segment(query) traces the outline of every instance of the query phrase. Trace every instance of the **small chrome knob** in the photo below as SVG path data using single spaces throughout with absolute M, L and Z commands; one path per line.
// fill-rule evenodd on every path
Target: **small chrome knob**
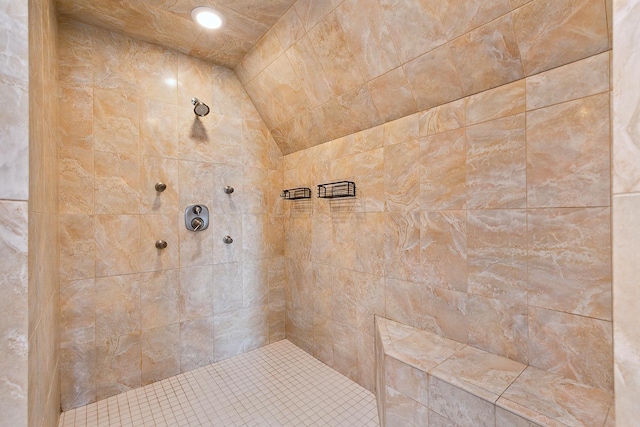
M 159 182 L 155 184 L 155 190 L 158 192 L 163 192 L 166 190 L 167 186 L 167 185 L 161 182 Z
M 234 192 L 234 188 L 230 186 L 225 186 L 224 191 L 227 194 L 232 194 Z
M 157 242 L 156 240 L 155 247 L 158 249 L 166 249 L 168 245 L 166 241 L 162 240 L 158 240 Z
M 225 244 L 229 244 L 233 243 L 233 239 L 229 236 L 225 236 L 223 239 L 223 241 Z
M 202 207 L 198 205 L 195 205 L 192 210 L 195 215 L 200 215 L 200 214 L 202 211 Z
M 204 225 L 204 221 L 201 218 L 197 217 L 191 221 L 191 225 L 193 229 L 194 232 L 196 232 Z

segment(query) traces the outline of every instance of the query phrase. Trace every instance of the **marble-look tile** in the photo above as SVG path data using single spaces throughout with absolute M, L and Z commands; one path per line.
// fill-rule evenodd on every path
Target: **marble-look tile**
M 213 363 L 213 317 L 208 317 L 180 323 L 180 368 L 181 372 L 185 372 Z
M 332 233 L 333 237 L 332 246 L 332 264 L 337 267 L 341 268 L 354 269 L 356 258 L 356 214 L 349 212 L 347 213 L 336 213 L 332 218 Z
M 467 99 L 465 98 L 459 100 L 433 108 L 424 112 L 420 113 L 419 130 L 420 136 L 426 136 L 461 128 L 465 126 L 466 116 L 466 107 Z
M 467 138 L 464 129 L 460 129 L 426 137 L 420 139 L 420 197 L 421 209 L 429 211 L 465 209 L 466 205 L 466 152 Z
M 146 385 L 176 375 L 180 373 L 180 324 L 174 324 L 143 331 L 140 338 L 141 348 L 141 385 Z
M 637 213 L 640 206 L 640 197 L 635 194 L 615 196 L 613 200 L 613 272 L 615 279 L 613 283 L 613 290 L 615 297 L 613 301 L 614 327 L 615 386 L 616 392 L 616 418 L 619 425 L 632 424 L 640 413 L 636 398 L 640 385 L 640 357 L 636 346 L 640 341 L 640 330 L 637 326 L 637 306 L 636 302 L 640 296 L 640 289 L 637 285 L 638 270 L 640 251 L 637 250 L 640 227 Z
M 421 263 L 421 253 L 420 240 L 421 220 L 419 212 L 411 212 L 409 213 L 385 213 L 384 222 L 384 237 L 385 273 L 388 277 L 418 282 L 423 279 Z
M 94 46 L 100 46 L 100 49 L 95 49 L 92 53 L 92 59 L 94 86 L 101 89 L 107 89 L 119 91 L 126 93 L 137 94 L 137 54 L 139 50 L 139 42 L 125 36 L 104 30 L 92 31 L 91 36 Z
M 357 380 L 359 371 L 357 353 L 357 338 L 358 334 L 356 329 L 339 322 L 340 321 L 333 321 L 333 335 L 334 345 L 333 359 L 334 363 L 333 368 L 353 381 Z
M 389 356 L 385 356 L 384 363 L 385 385 L 425 406 L 429 406 L 428 397 L 427 373 L 397 360 Z
M 0 264 L 0 268 L 3 273 L 0 308 L 2 319 L 0 323 L 0 343 L 3 349 L 3 356 L 0 360 L 0 383 L 0 391 L 3 397 L 0 407 L 5 412 L 2 418 L 17 425 L 24 425 L 23 420 L 26 416 L 28 393 L 28 360 L 29 354 L 28 327 L 28 229 L 24 225 L 28 223 L 27 202 L 19 202 L 1 201 L 0 206 L 0 249 L 3 255 Z
M 467 304 L 468 294 L 465 292 L 452 291 L 447 289 L 427 287 L 422 299 L 423 309 L 422 329 L 432 332 L 449 339 L 466 344 L 468 341 L 469 328 L 467 316 Z
M 210 265 L 215 261 L 215 257 L 223 254 L 213 251 L 214 245 L 212 228 L 196 233 L 188 230 L 185 225 L 184 218 L 184 213 L 180 212 L 176 217 L 180 242 L 180 252 L 179 256 L 180 264 L 180 268 Z M 215 215 L 210 215 L 210 222 L 216 224 L 224 224 L 224 222 L 218 220 Z M 221 239 L 218 240 L 223 244 L 218 246 L 224 245 Z M 231 233 L 235 236 L 237 234 Z
M 514 360 L 521 363 L 527 364 L 529 359 L 528 338 L 529 331 L 527 307 L 510 302 L 478 296 L 469 296 L 467 303 L 467 316 L 469 324 L 469 344 L 480 349 Z
M 420 158 L 420 144 L 417 139 L 390 146 L 384 147 L 384 186 L 386 206 L 386 210 L 390 212 L 409 212 L 417 210 L 420 206 L 420 191 L 419 164 L 414 160 Z
M 313 352 L 313 314 L 305 310 L 287 310 L 285 314 L 286 330 L 287 339 L 311 355 Z
M 429 375 L 470 393 L 487 401 L 493 403 L 525 369 L 526 365 L 468 346 L 458 352 L 429 372 Z
M 610 87 L 610 54 L 606 52 L 576 62 L 526 78 L 527 101 L 527 110 L 531 110 L 608 91 Z
M 201 204 L 213 208 L 214 204 L 214 197 L 210 187 L 214 181 L 214 167 L 212 163 L 204 162 L 179 161 L 179 167 L 178 178 L 179 186 L 179 206 L 186 207 L 193 204 Z
M 513 116 L 472 126 L 466 129 L 468 139 L 467 152 L 467 209 L 525 208 L 526 199 L 526 171 L 525 114 Z
M 68 87 L 63 86 L 58 88 L 58 108 L 61 113 L 58 118 L 59 124 L 59 136 L 63 147 L 89 150 L 93 148 L 93 136 L 94 132 L 93 121 L 93 88 L 90 86 Z
M 495 411 L 493 403 L 482 398 L 473 395 L 430 374 L 429 379 L 429 407 L 434 411 L 453 421 L 458 425 L 462 427 L 484 427 L 495 426 Z
M 242 353 L 249 351 L 267 344 L 269 339 L 269 327 L 266 307 L 254 307 L 214 315 L 214 360 L 218 361 Z
M 528 300 L 530 305 L 608 320 L 611 320 L 611 310 L 612 296 L 611 292 L 610 223 L 610 208 L 577 208 L 575 209 L 552 209 L 530 210 L 528 214 L 529 280 Z
M 127 215 L 96 215 L 95 220 L 95 271 L 97 277 L 134 273 L 140 271 L 140 261 L 138 253 L 140 241 L 140 221 L 139 216 Z
M 360 213 L 362 212 L 373 213 L 382 213 L 385 207 L 384 180 L 384 150 L 380 148 L 357 154 L 353 157 L 354 167 L 354 175 L 357 188 L 357 200 L 356 211 Z
M 242 245 L 242 253 L 245 261 L 268 258 L 272 253 L 273 248 L 270 244 L 269 237 L 269 228 L 270 224 L 268 215 L 264 214 L 246 214 L 242 216 L 242 235 L 238 244 Z M 233 244 L 237 244 L 235 240 Z
M 477 93 L 487 89 L 499 86 L 522 78 L 524 74 L 513 26 L 511 14 L 507 14 L 451 42 L 451 52 L 455 66 L 461 82 L 463 90 L 466 95 Z
M 214 314 L 213 306 L 214 290 L 214 273 L 213 266 L 202 266 L 204 267 L 180 268 L 180 322 L 208 317 Z
M 0 75 L 0 97 L 5 100 L 5 104 L 0 115 L 0 128 L 5 136 L 1 144 L 3 154 L 0 164 L 1 181 L 0 188 L 0 198 L 14 200 L 27 200 L 29 196 L 29 110 L 28 106 L 29 102 L 28 88 L 26 83 L 4 75 Z
M 332 100 L 320 107 L 320 114 L 326 126 L 324 126 L 329 139 L 339 138 L 367 128 L 381 124 L 382 120 L 376 108 L 368 88 L 366 85 L 362 85 Z
M 76 345 L 87 340 L 93 341 L 95 337 L 96 305 L 96 288 L 94 279 L 84 279 L 65 283 L 61 286 L 60 295 L 60 342 Z
M 312 299 L 313 311 L 322 317 L 329 318 L 329 319 L 333 317 L 332 313 L 334 308 L 333 299 L 334 277 L 334 268 L 328 265 L 317 264 L 315 262 L 313 265 Z M 339 292 L 342 288 L 341 284 L 336 284 L 335 286 Z
M 312 237 L 310 258 L 314 263 L 331 264 L 334 250 L 333 247 L 333 225 L 331 216 L 323 213 L 319 213 L 312 216 Z
M 267 305 L 269 304 L 269 268 L 270 260 L 258 260 L 245 263 L 241 266 L 242 278 L 242 308 Z M 218 270 L 215 273 L 215 281 L 219 281 Z M 228 264 L 224 271 L 228 271 L 230 264 Z M 227 279 L 235 285 L 237 284 L 233 282 L 232 278 Z
M 140 274 L 98 278 L 95 283 L 96 303 L 95 325 L 96 333 L 96 339 L 101 342 L 111 338 L 132 334 L 140 330 L 141 325 L 140 288 Z
M 422 314 L 422 301 L 423 285 L 417 283 L 402 281 L 390 278 L 385 279 L 385 317 L 398 322 L 417 328 L 421 326 Z
M 96 343 L 96 358 L 97 362 L 96 387 L 96 398 L 99 400 L 137 388 L 141 386 L 141 353 L 140 332 L 134 333 L 135 334 L 112 337 Z
M 174 104 L 177 102 L 178 56 L 177 52 L 159 47 L 151 44 L 140 43 L 138 53 L 136 56 L 137 64 L 136 73 L 138 85 L 138 93 L 143 98 Z
M 140 213 L 145 214 L 161 214 L 166 215 L 178 213 L 179 205 L 178 170 L 179 164 L 177 160 L 154 157 L 141 156 L 139 165 L 140 173 Z M 166 190 L 160 193 L 155 189 L 155 185 L 160 182 L 166 184 Z
M 473 1 L 469 2 L 459 3 L 455 1 L 447 1 L 443 2 L 446 8 L 441 13 L 441 19 L 444 30 L 448 40 L 452 40 L 459 36 L 487 23 L 509 12 L 509 5 L 507 0 L 491 0 L 479 2 Z
M 410 0 L 405 2 L 390 0 L 384 0 L 380 2 L 385 23 L 388 29 L 390 37 L 394 44 L 401 63 L 405 63 L 446 43 L 447 39 L 442 25 L 439 19 L 443 12 L 443 4 Z
M 144 155 L 169 158 L 178 158 L 178 130 L 177 107 L 173 104 L 146 99 L 141 99 L 139 107 L 139 145 L 140 153 Z
M 180 277 L 179 270 L 169 270 L 141 274 L 140 279 L 140 319 L 141 329 L 145 330 L 178 323 L 180 313 L 179 309 L 180 298 Z
M 341 2 L 338 0 L 331 0 L 320 2 L 312 0 L 299 0 L 294 3 L 294 8 L 301 20 L 306 30 L 309 31 L 314 27 L 332 10 Z
M 385 393 L 385 425 L 389 427 L 422 426 L 427 425 L 429 412 L 428 408 L 396 391 L 387 385 Z
M 334 340 L 333 337 L 333 322 L 330 318 L 319 315 L 313 315 L 313 355 L 324 363 L 330 366 L 334 366 L 333 349 Z
M 527 191 L 529 207 L 557 207 L 606 206 L 610 205 L 610 153 L 609 94 L 607 93 L 533 111 L 527 114 Z
M 155 271 L 173 269 L 179 267 L 179 251 L 180 247 L 179 242 L 178 225 L 175 220 L 175 215 L 141 215 L 139 224 L 140 228 L 140 235 L 139 252 L 138 254 L 141 271 Z M 166 249 L 158 249 L 155 245 L 158 240 L 164 240 L 167 244 Z
M 304 36 L 306 32 L 302 23 L 296 11 L 295 7 L 290 7 L 282 16 L 270 30 L 280 43 L 283 50 L 287 50 L 297 41 Z M 267 39 L 269 37 L 265 37 L 263 40 Z
M 328 78 L 323 69 L 322 64 L 314 49 L 308 36 L 306 34 L 286 51 L 286 55 L 301 83 L 305 92 L 309 99 L 310 103 L 313 108 L 320 106 L 331 99 L 333 95 Z
M 456 424 L 445 417 L 429 409 L 429 427 L 458 427 Z
M 438 365 L 455 353 L 465 347 L 465 344 L 458 343 L 429 332 L 411 328 L 412 332 L 408 336 L 398 339 L 392 339 L 392 350 L 387 351 L 388 355 L 395 358 L 400 361 L 426 372 Z M 425 352 L 426 347 L 429 351 Z
M 211 213 L 228 214 L 234 214 L 243 212 L 250 213 L 265 213 L 267 198 L 262 189 L 256 187 L 264 185 L 264 180 L 267 180 L 267 171 L 263 169 L 224 164 L 212 164 L 212 182 L 214 186 L 212 204 L 209 208 Z M 224 189 L 227 185 L 231 187 L 235 190 L 232 194 L 226 194 Z M 245 193 L 244 188 L 252 190 Z
M 383 278 L 359 272 L 336 268 L 333 277 L 333 284 L 331 292 L 332 315 L 333 319 L 368 335 L 373 336 L 373 315 L 383 315 L 385 304 L 385 286 Z
M 608 42 L 605 3 L 599 0 L 551 2 L 537 0 L 529 3 L 513 12 L 513 20 L 525 74 L 528 76 L 581 59 L 602 52 L 608 48 Z
M 384 257 L 384 233 L 380 232 L 384 230 L 384 214 L 381 212 L 370 212 L 372 213 L 357 214 L 356 219 L 355 252 L 355 269 L 358 271 L 368 273 L 379 276 L 384 276 L 384 268 L 385 264 Z
M 422 276 L 419 281 L 433 287 L 437 287 L 466 292 L 468 279 L 466 215 L 465 211 L 441 211 L 439 212 L 421 212 L 420 255 Z
M 60 16 L 58 24 L 58 41 L 57 45 L 58 63 L 58 78 L 61 85 L 69 87 L 76 86 L 91 86 L 93 83 L 93 71 L 92 66 L 93 48 L 92 27 Z
M 59 215 L 59 222 L 60 267 L 60 281 L 92 278 L 95 276 L 95 257 L 96 247 L 94 218 L 90 216 L 80 215 Z
M 367 333 L 360 332 L 357 336 L 357 347 L 358 369 L 358 374 L 357 383 L 361 385 L 368 390 L 375 393 L 375 356 L 374 354 L 375 342 L 374 336 Z
M 94 193 L 95 213 L 116 215 L 121 214 L 139 214 L 140 173 L 139 156 L 127 154 L 120 154 L 95 151 L 94 156 L 94 168 L 95 172 Z
M 383 134 L 383 140 L 384 146 L 388 146 L 410 141 L 418 138 L 419 134 L 419 115 L 410 115 L 393 121 L 387 122 L 382 126 Z
M 468 289 L 469 293 L 504 300 L 523 305 L 527 304 L 527 289 L 528 285 L 527 268 L 527 216 L 524 210 L 489 210 L 485 211 L 467 211 L 467 228 L 469 271 L 469 280 Z
M 383 134 L 384 136 L 383 126 L 378 126 L 361 131 L 353 135 L 354 139 L 352 143 L 353 149 L 356 154 L 375 150 L 383 146 Z
M 612 329 L 612 322 L 533 307 L 529 307 L 529 361 L 531 365 L 604 390 L 613 390 Z
M 240 200 L 236 200 L 233 194 L 228 197 L 231 203 L 241 203 L 242 208 L 245 213 L 251 213 L 258 214 L 267 213 L 268 207 L 269 179 L 268 174 L 268 170 L 259 168 L 249 167 L 243 169 L 244 174 L 243 179 L 243 188 L 249 189 Z M 215 194 L 225 195 L 223 191 L 219 191 Z
M 192 108 L 191 99 L 195 97 L 200 99 L 208 105 L 210 101 L 209 97 L 213 92 L 213 78 L 211 63 L 186 55 L 178 55 L 177 61 L 178 63 L 177 78 L 178 82 L 177 89 L 177 105 Z
M 235 263 L 213 265 L 213 314 L 219 314 L 231 311 L 235 311 L 243 308 L 243 272 L 240 268 L 240 264 Z M 251 268 L 246 263 L 243 267 Z
M 398 67 L 390 71 L 375 78 L 367 83 L 367 86 L 376 108 L 380 115 L 382 120 L 386 122 L 417 112 L 417 105 L 407 78 L 402 67 Z
M 433 50 L 406 63 L 403 66 L 417 104 L 418 110 L 423 110 L 441 105 L 448 102 L 461 98 L 463 95 L 463 89 L 453 59 L 449 44 L 446 44 Z
M 524 79 L 495 88 L 469 97 L 466 106 L 466 124 L 471 125 L 486 121 L 494 120 L 517 114 L 524 113 L 526 109 L 525 94 L 526 85 Z
M 520 376 L 507 390 L 497 402 L 497 409 L 501 408 L 544 425 L 580 426 L 585 425 L 603 425 L 612 395 L 609 393 L 533 367 L 528 367 Z
M 540 427 L 540 424 L 535 423 L 525 418 L 519 416 L 501 407 L 496 407 L 496 425 L 506 425 L 514 427 Z
M 139 102 L 137 97 L 130 94 L 135 92 L 124 92 L 94 88 L 93 99 L 93 144 L 95 149 L 99 151 L 105 151 L 118 154 L 138 154 L 139 144 Z
M 59 151 L 58 163 L 59 213 L 64 214 L 92 214 L 94 209 L 94 155 L 91 151 L 71 149 L 63 149 Z

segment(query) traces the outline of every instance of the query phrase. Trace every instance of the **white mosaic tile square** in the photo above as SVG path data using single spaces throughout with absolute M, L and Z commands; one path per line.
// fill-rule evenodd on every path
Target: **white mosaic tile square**
M 59 427 L 99 427 L 116 426 L 129 427 L 220 426 L 229 427 L 252 426 L 292 426 L 374 427 L 379 425 L 374 394 L 324 364 L 286 340 L 247 353 L 82 407 L 61 414 Z

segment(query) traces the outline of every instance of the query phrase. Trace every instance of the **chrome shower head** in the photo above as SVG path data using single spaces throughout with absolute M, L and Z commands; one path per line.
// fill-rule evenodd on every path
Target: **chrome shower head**
M 192 98 L 192 101 L 191 101 L 194 106 L 194 113 L 198 116 L 203 117 L 210 113 L 210 108 L 205 104 L 196 98 Z

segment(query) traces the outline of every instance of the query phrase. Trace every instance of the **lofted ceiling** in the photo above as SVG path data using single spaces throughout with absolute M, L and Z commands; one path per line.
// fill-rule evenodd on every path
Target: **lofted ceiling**
M 287 10 L 296 0 L 98 0 L 55 0 L 58 13 L 84 23 L 97 26 L 138 39 L 160 45 L 231 68 L 235 67 L 244 56 Z M 191 10 L 199 6 L 210 6 L 223 14 L 227 24 L 220 30 L 210 30 L 202 28 L 191 19 Z

